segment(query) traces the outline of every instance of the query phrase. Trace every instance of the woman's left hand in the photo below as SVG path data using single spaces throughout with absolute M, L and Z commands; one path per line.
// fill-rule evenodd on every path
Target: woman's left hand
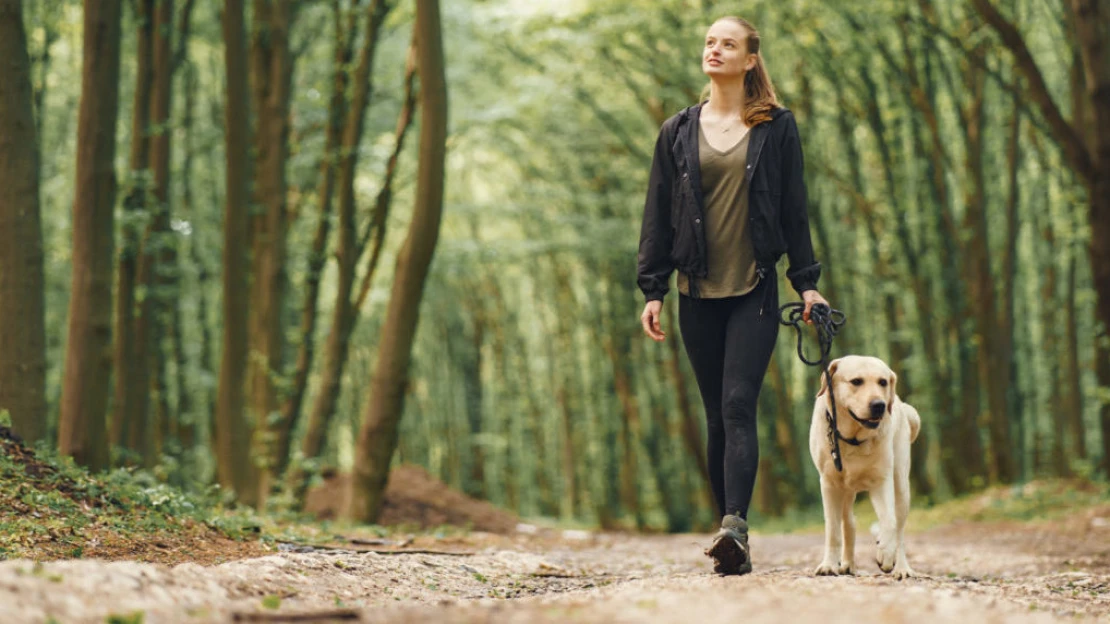
M 819 303 L 825 305 L 831 308 L 831 306 L 825 298 L 815 289 L 811 289 L 802 293 L 802 296 L 805 307 L 803 313 L 803 320 L 808 324 L 812 324 L 810 313 L 812 306 Z

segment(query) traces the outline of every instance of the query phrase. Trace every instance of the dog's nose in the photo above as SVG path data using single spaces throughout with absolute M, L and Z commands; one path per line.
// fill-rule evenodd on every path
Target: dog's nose
M 872 418 L 879 418 L 883 416 L 886 409 L 886 405 L 885 401 L 878 399 L 872 401 L 869 405 Z

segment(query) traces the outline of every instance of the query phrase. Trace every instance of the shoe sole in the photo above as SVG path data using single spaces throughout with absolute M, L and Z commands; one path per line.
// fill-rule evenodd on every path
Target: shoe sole
M 728 575 L 745 574 L 751 571 L 751 566 L 747 554 L 737 541 L 727 537 L 723 537 L 715 542 L 705 553 L 715 561 L 714 570 L 717 574 Z

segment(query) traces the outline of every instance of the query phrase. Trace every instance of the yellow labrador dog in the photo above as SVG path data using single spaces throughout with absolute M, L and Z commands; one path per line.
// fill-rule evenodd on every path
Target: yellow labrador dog
M 853 504 L 858 493 L 866 490 L 874 506 L 880 527 L 876 559 L 881 570 L 901 579 L 915 575 L 905 556 L 904 529 L 910 505 L 909 477 L 911 445 L 920 431 L 920 418 L 916 409 L 901 400 L 896 393 L 897 376 L 881 359 L 863 356 L 846 356 L 829 363 L 832 389 L 822 373 L 822 385 L 815 401 L 810 432 L 810 454 L 820 475 L 826 534 L 824 558 L 814 572 L 818 575 L 854 574 L 855 526 Z M 834 394 L 843 471 L 836 470 L 832 453 L 827 412 L 831 408 L 829 394 Z

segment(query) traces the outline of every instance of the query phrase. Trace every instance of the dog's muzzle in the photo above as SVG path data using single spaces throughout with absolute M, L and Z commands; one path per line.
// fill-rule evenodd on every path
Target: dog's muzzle
M 881 405 L 876 417 L 875 401 L 870 406 L 870 414 L 868 418 L 862 419 L 855 414 L 850 408 L 847 410 L 850 416 L 858 423 L 862 426 L 868 429 L 877 429 L 881 423 L 885 410 L 885 403 L 878 401 Z
M 871 419 L 881 419 L 885 414 L 887 406 L 885 401 L 881 400 L 874 400 L 869 405 Z

